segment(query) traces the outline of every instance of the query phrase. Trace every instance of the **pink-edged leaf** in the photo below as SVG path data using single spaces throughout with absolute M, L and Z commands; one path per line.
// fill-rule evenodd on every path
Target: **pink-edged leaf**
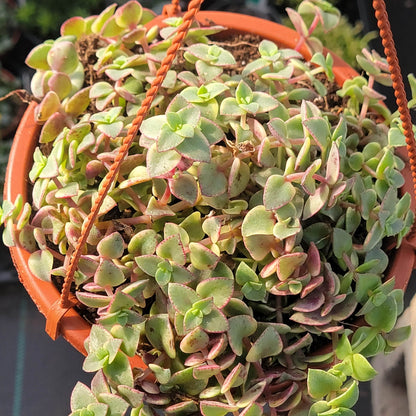
M 206 361 L 206 357 L 201 353 L 193 353 L 187 357 L 184 363 L 185 366 L 191 367 L 202 364 Z
M 299 390 L 299 387 L 297 383 L 291 383 L 291 385 L 282 391 L 279 392 L 272 395 L 269 402 L 270 406 L 274 408 L 278 407 L 282 405 L 287 402 L 288 399 L 295 393 Z
M 290 253 L 277 258 L 277 274 L 280 280 L 283 281 L 290 277 L 295 270 L 300 266 L 303 265 L 307 258 L 307 253 Z
M 234 158 L 230 171 L 228 179 L 228 193 L 230 198 L 236 197 L 242 193 L 246 188 L 249 182 L 250 178 L 250 170 L 247 164 L 238 158 Z
M 255 402 L 260 396 L 263 392 L 267 384 L 267 380 L 263 380 L 255 385 L 245 392 L 241 398 L 237 403 L 237 404 L 240 408 L 242 407 L 246 407 Z
M 306 333 L 306 335 L 305 335 L 295 342 L 289 346 L 284 349 L 284 353 L 290 355 L 294 354 L 297 351 L 301 349 L 309 346 L 313 341 L 312 335 L 310 333 Z
M 227 339 L 226 335 L 222 333 L 223 334 L 219 334 L 216 338 L 212 338 L 211 341 L 210 349 L 207 357 L 208 359 L 213 360 L 216 358 L 226 349 L 227 345 Z
M 224 403 L 213 401 L 203 400 L 205 401 L 201 401 L 200 406 L 200 410 L 202 415 L 205 416 L 226 416 L 229 412 L 233 412 L 237 410 L 239 408 L 236 406 L 232 406 Z
M 212 163 L 201 163 L 198 170 L 198 175 L 201 191 L 203 195 L 211 197 L 217 196 L 223 194 L 227 189 L 227 180 L 223 172 L 219 168 L 216 164 Z
M 339 175 L 340 169 L 340 160 L 338 147 L 335 142 L 333 142 L 329 153 L 327 162 L 326 171 L 326 180 L 329 186 L 334 185 L 337 181 Z
M 321 270 L 321 261 L 319 251 L 316 246 L 312 241 L 308 250 L 308 256 L 306 262 L 308 269 L 309 273 L 314 277 L 314 276 L 318 276 Z
M 78 300 L 85 305 L 89 307 L 96 308 L 104 307 L 109 305 L 111 299 L 107 296 L 92 293 L 84 292 L 79 292 L 79 290 L 76 294 Z
M 324 281 L 324 277 L 322 276 L 316 276 L 318 277 L 314 277 L 303 289 L 301 293 L 301 298 L 303 298 L 307 296 L 310 293 L 315 290 L 318 286 L 322 285 Z
M 332 317 L 330 316 L 324 316 L 326 317 L 321 316 L 320 311 L 318 311 L 320 310 L 309 313 L 297 312 L 293 314 L 290 318 L 292 320 L 297 323 L 305 325 L 320 326 L 326 325 L 332 321 Z
M 294 26 L 296 31 L 300 34 L 306 38 L 308 34 L 308 30 L 306 25 L 301 16 L 298 12 L 293 9 L 289 8 L 286 9 L 286 10 L 291 21 Z
M 35 120 L 39 122 L 46 122 L 54 113 L 59 112 L 60 106 L 61 105 L 60 100 L 56 92 L 52 91 L 48 91 L 39 104 L 35 108 Z
M 57 112 L 50 116 L 43 126 L 41 132 L 39 140 L 40 143 L 48 143 L 56 139 L 56 138 L 62 131 L 66 125 L 66 117 L 62 114 Z
M 204 364 L 206 365 L 202 365 L 193 368 L 193 375 L 195 379 L 208 379 L 212 376 L 219 374 L 221 372 L 221 368 L 219 365 L 215 364 Z
M 256 331 L 257 327 L 257 323 L 255 319 L 248 315 L 240 315 L 229 318 L 229 326 L 228 335 L 230 346 L 233 351 L 237 356 L 241 356 L 243 352 L 243 339 L 251 335 Z
M 215 306 L 210 313 L 204 316 L 202 321 L 201 326 L 204 330 L 210 333 L 219 333 L 227 331 L 229 328 L 229 324 L 227 319 L 225 315 L 218 309 Z
M 263 332 L 260 336 L 251 347 L 251 348 L 247 355 L 246 360 L 249 362 L 255 362 L 267 357 L 273 356 L 277 356 L 281 352 L 283 348 L 283 343 L 280 336 L 274 328 L 269 325 Z
M 77 16 L 71 18 L 67 20 L 61 25 L 61 29 L 60 30 L 61 36 L 75 36 L 78 38 L 86 31 L 87 27 L 86 23 L 83 17 Z
M 245 246 L 254 260 L 259 261 L 263 260 L 270 252 L 272 248 L 276 245 L 275 237 L 272 235 L 254 235 L 243 238 Z
M 156 248 L 156 253 L 159 257 L 170 260 L 175 263 L 179 265 L 184 265 L 186 261 L 186 257 L 183 245 L 178 235 L 172 235 L 160 242 Z
M 239 363 L 230 371 L 223 383 L 221 387 L 221 393 L 224 394 L 232 388 L 237 386 L 241 384 L 246 376 L 247 372 L 243 364 Z
M 179 163 L 181 159 L 181 155 L 175 150 L 171 150 L 164 152 L 157 152 L 157 143 L 153 143 L 149 149 L 146 157 L 147 161 L 148 172 L 150 177 L 160 177 L 165 175 L 169 172 L 173 170 Z
M 308 198 L 305 204 L 303 214 L 303 219 L 305 220 L 310 218 L 318 212 L 324 207 L 327 202 L 329 194 L 329 187 L 324 182 L 316 189 L 315 193 Z
M 349 294 L 343 302 L 333 307 L 331 314 L 330 314 L 333 320 L 339 322 L 343 321 L 349 317 L 353 314 L 356 308 L 357 304 L 354 294 Z
M 324 293 L 315 290 L 312 293 L 296 302 L 294 306 L 293 305 L 293 310 L 300 312 L 305 312 L 305 313 L 314 311 L 320 308 L 325 302 L 325 298 Z
M 276 272 L 278 263 L 278 259 L 274 259 L 274 260 L 264 266 L 260 273 L 260 275 L 262 278 L 266 278 L 270 276 Z
M 224 356 L 221 357 L 221 359 L 219 359 L 218 363 L 221 367 L 221 369 L 222 371 L 231 367 L 235 361 L 236 357 L 235 354 L 231 353 L 229 353 Z
M 169 283 L 168 289 L 169 299 L 176 310 L 180 313 L 185 315 L 188 310 L 192 308 L 192 305 L 200 299 L 200 298 L 193 289 L 185 285 L 180 284 L 176 283 Z
M 219 277 L 207 279 L 199 283 L 196 289 L 196 293 L 202 298 L 212 297 L 215 305 L 220 309 L 224 307 L 228 302 L 233 294 L 234 288 L 234 281 L 231 279 Z
M 172 193 L 177 198 L 190 203 L 192 206 L 196 203 L 198 196 L 199 190 L 197 182 L 193 176 L 186 172 L 177 173 L 173 178 L 169 180 L 169 186 Z
M 172 416 L 179 415 L 196 414 L 198 410 L 197 404 L 193 401 L 189 400 L 183 402 L 177 403 L 166 408 L 164 412 L 166 416 Z
M 328 315 L 332 310 L 334 306 L 342 302 L 346 299 L 347 294 L 340 294 L 338 295 L 333 297 L 329 297 L 325 302 L 321 311 L 322 316 Z
M 61 72 L 55 72 L 48 80 L 48 86 L 50 90 L 55 91 L 60 99 L 61 101 L 65 98 L 71 93 L 72 87 L 71 81 L 70 77 L 66 74 Z
M 207 347 L 209 342 L 209 337 L 206 332 L 201 329 L 202 328 L 197 327 L 187 334 L 181 341 L 180 345 L 180 349 L 184 352 L 188 354 L 194 353 L 203 349 Z
M 196 269 L 201 270 L 213 269 L 217 264 L 220 258 L 212 251 L 200 243 L 195 242 L 191 242 L 189 245 L 191 263 Z

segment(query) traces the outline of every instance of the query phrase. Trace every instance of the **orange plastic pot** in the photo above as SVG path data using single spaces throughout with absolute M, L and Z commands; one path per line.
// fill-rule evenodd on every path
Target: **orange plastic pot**
M 9 158 L 5 184 L 4 197 L 12 202 L 20 193 L 27 200 L 29 188 L 28 173 L 31 167 L 33 153 L 38 139 L 39 127 L 34 120 L 35 103 L 31 103 L 27 109 L 18 127 Z M 296 32 L 281 25 L 259 18 L 232 13 L 204 11 L 197 14 L 199 22 L 206 24 L 215 24 L 226 26 L 230 32 L 253 33 L 275 42 L 282 47 L 294 48 L 300 36 Z M 39 280 L 29 271 L 28 262 L 29 253 L 18 247 L 12 247 L 10 251 L 20 279 L 25 288 L 42 314 L 47 316 L 49 312 L 59 300 L 60 293 L 53 284 Z M 405 239 L 400 249 L 396 251 L 391 263 L 389 276 L 396 276 L 396 286 L 405 289 L 414 265 L 416 240 Z M 74 309 L 70 309 L 63 317 L 60 322 L 60 334 L 78 350 L 85 355 L 84 342 L 90 331 L 90 325 Z M 341 86 L 344 81 L 359 74 L 338 57 L 334 55 L 334 72 L 337 83 Z M 405 191 L 412 193 L 412 178 L 408 165 L 404 172 L 406 180 Z M 144 368 L 144 363 L 138 357 L 131 365 Z M 150 25 L 162 25 L 163 18 L 159 15 Z M 310 58 L 308 50 L 301 50 L 306 59 Z M 415 203 L 413 202 L 413 210 L 415 210 Z

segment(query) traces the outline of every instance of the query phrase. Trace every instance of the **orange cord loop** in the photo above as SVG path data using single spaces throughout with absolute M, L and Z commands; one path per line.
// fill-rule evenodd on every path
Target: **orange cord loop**
M 172 0 L 171 3 L 164 6 L 162 11 L 162 15 L 166 17 L 173 17 L 180 16 L 181 12 L 180 1 L 178 0 Z
M 100 189 L 89 214 L 85 220 L 82 229 L 81 235 L 74 250 L 70 259 L 61 294 L 61 307 L 66 308 L 73 305 L 69 300 L 70 289 L 78 263 L 92 227 L 98 215 L 99 210 L 106 196 L 117 177 L 121 163 L 126 156 L 133 141 L 137 135 L 142 122 L 148 111 L 167 73 L 170 68 L 183 41 L 194 19 L 196 14 L 199 10 L 203 0 L 193 0 L 188 4 L 188 9 L 183 18 L 183 22 L 179 28 L 158 70 L 154 79 L 130 128 L 127 133 L 111 167 L 102 182 Z M 172 5 L 180 9 L 178 1 L 173 1 Z
M 407 148 L 413 180 L 414 196 L 416 200 L 416 146 L 411 117 L 400 67 L 387 12 L 384 0 L 373 0 L 373 7 L 375 11 L 375 15 L 380 33 L 392 80 L 394 91 L 402 125 L 406 139 Z M 416 223 L 414 223 L 407 237 L 412 238 L 416 233 Z

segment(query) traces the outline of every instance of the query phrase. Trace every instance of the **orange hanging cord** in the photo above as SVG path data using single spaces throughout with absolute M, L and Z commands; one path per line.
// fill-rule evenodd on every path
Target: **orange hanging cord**
M 389 67 L 397 104 L 406 140 L 407 147 L 413 182 L 414 197 L 416 198 L 416 146 L 412 123 L 404 86 L 402 75 L 390 25 L 389 19 L 384 0 L 373 0 L 373 5 L 382 43 Z M 416 233 L 416 221 L 406 238 L 411 239 Z
M 160 66 L 152 83 L 132 124 L 127 133 L 111 167 L 101 183 L 100 189 L 89 214 L 83 224 L 81 235 L 74 250 L 70 259 L 59 302 L 53 306 L 48 314 L 46 327 L 49 335 L 54 339 L 57 337 L 59 321 L 68 309 L 74 305 L 73 297 L 70 299 L 70 290 L 76 269 L 89 234 L 96 219 L 105 197 L 109 191 L 117 176 L 122 162 L 127 155 L 130 147 L 137 135 L 142 122 L 151 106 L 153 100 L 156 96 L 161 85 L 176 56 L 177 53 L 190 27 L 194 20 L 196 14 L 199 10 L 203 0 L 193 0 L 188 4 L 188 9 L 183 17 L 183 21 L 178 30 L 167 53 Z M 164 14 L 172 16 L 180 14 L 179 1 L 173 0 L 170 8 L 165 9 Z

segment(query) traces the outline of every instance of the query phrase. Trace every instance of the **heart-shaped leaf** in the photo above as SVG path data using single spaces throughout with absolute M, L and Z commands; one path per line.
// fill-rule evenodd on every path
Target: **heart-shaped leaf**
M 247 355 L 246 360 L 249 362 L 255 362 L 264 358 L 272 356 L 277 356 L 283 349 L 283 343 L 281 339 L 279 334 L 270 326 L 268 326 L 259 337 L 252 346 L 250 350 Z
M 221 309 L 226 305 L 232 296 L 234 287 L 233 280 L 226 278 L 219 277 L 217 278 L 212 278 L 205 280 L 198 284 L 196 289 L 196 293 L 202 298 L 207 298 L 212 297 L 215 305 L 216 306 Z
M 274 210 L 278 209 L 287 204 L 293 199 L 296 193 L 296 189 L 291 183 L 286 181 L 284 177 L 280 175 L 273 175 L 268 178 L 265 186 L 263 199 L 264 203 L 265 210 Z
M 243 352 L 243 339 L 251 335 L 256 331 L 257 327 L 257 323 L 255 319 L 248 315 L 240 315 L 229 318 L 229 327 L 228 334 L 230 346 L 233 351 L 237 356 L 241 356 Z
M 311 396 L 316 399 L 321 399 L 331 392 L 336 392 L 341 388 L 342 384 L 342 380 L 334 375 L 330 373 L 320 369 L 309 369 L 308 374 L 307 383 L 308 387 L 308 391 Z

